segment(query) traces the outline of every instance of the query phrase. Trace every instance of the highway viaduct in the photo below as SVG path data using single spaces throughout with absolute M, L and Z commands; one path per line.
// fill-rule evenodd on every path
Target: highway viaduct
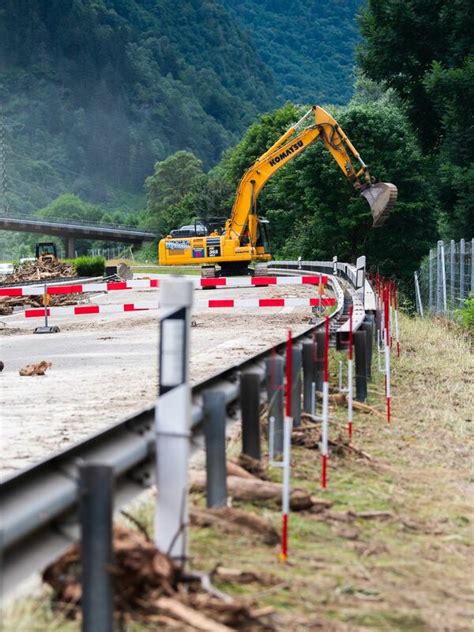
M 0 218 L 0 230 L 45 234 L 60 237 L 64 240 L 67 258 L 75 258 L 75 240 L 79 238 L 127 243 L 141 246 L 145 241 L 153 241 L 155 235 L 150 232 L 128 227 L 101 225 L 96 225 L 78 220 L 42 219 L 29 216 L 18 216 L 12 217 L 4 216 Z

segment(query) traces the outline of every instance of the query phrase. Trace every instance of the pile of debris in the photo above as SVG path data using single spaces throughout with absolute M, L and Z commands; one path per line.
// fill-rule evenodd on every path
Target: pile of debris
M 4 278 L 3 285 L 15 285 L 27 281 L 42 281 L 51 279 L 72 277 L 76 276 L 74 266 L 70 263 L 60 261 L 52 255 L 44 255 L 34 261 L 29 261 L 16 265 L 13 272 Z
M 12 297 L 0 297 L 0 315 L 9 315 L 13 313 L 15 307 L 44 307 L 43 296 L 41 295 L 30 295 L 32 296 Z M 77 305 L 80 301 L 85 299 L 81 293 L 73 293 L 71 294 L 48 294 L 48 303 L 50 307 L 60 306 Z
M 123 625 L 133 620 L 163 625 L 165 629 L 189 629 L 210 632 L 218 632 L 266 630 L 270 631 L 275 629 L 269 617 L 273 609 L 256 607 L 252 602 L 235 599 L 214 588 L 208 575 L 186 572 L 165 554 L 157 549 L 146 533 L 115 526 L 113 543 L 114 559 L 110 569 L 113 578 L 115 618 Z M 61 558 L 46 569 L 42 577 L 54 590 L 54 602 L 59 606 L 67 604 L 69 617 L 76 618 L 80 616 L 81 596 L 81 569 L 79 545 L 74 545 Z M 237 574 L 236 581 L 242 580 Z

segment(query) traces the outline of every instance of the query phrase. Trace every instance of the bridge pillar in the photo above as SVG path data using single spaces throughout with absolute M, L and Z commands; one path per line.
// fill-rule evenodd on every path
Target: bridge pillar
M 66 258 L 71 259 L 75 258 L 75 238 L 73 237 L 67 237 L 63 239 L 65 240 L 64 241 L 66 253 Z

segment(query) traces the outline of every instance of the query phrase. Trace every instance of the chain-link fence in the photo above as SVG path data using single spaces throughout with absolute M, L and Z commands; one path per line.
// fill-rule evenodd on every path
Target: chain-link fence
M 469 240 L 461 239 L 458 243 L 453 240 L 449 242 L 438 241 L 436 248 L 431 249 L 428 256 L 422 263 L 419 270 L 414 273 L 415 293 L 417 311 L 421 316 L 437 314 L 441 314 L 449 317 L 453 315 L 454 311 L 464 305 L 464 301 L 474 292 L 474 239 Z

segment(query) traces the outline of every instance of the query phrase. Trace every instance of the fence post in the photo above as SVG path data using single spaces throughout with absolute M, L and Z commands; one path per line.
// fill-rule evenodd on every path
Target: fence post
M 204 428 L 206 451 L 206 495 L 207 507 L 217 507 L 226 506 L 227 500 L 226 444 L 225 431 L 226 426 L 225 422 L 226 418 L 225 396 L 223 392 L 208 390 L 203 393 L 204 419 Z
M 160 319 L 159 376 L 159 396 L 155 410 L 157 487 L 158 491 L 155 518 L 155 541 L 156 547 L 184 565 L 187 557 L 187 534 L 188 512 L 187 504 L 188 486 L 188 468 L 191 418 L 191 396 L 189 382 L 189 361 L 190 315 L 193 297 L 193 282 L 188 280 L 179 278 L 163 279 L 160 285 L 160 306 L 165 312 Z
M 293 344 L 292 351 L 292 397 L 291 402 L 292 404 L 291 415 L 293 419 L 293 426 L 297 427 L 301 425 L 301 396 L 302 384 L 301 380 L 302 358 L 302 348 L 301 344 Z
M 312 405 L 313 391 L 312 386 L 315 381 L 315 366 L 313 354 L 313 345 L 312 341 L 304 341 L 302 345 L 303 363 L 303 410 L 309 413 L 313 413 Z
M 367 358 L 366 331 L 358 331 L 354 332 L 355 362 L 355 372 L 356 394 L 355 399 L 361 402 L 365 402 L 367 398 Z
M 280 456 L 283 452 L 284 429 L 283 425 L 284 411 L 284 359 L 276 355 L 266 360 L 267 389 L 268 411 L 268 419 L 270 425 L 270 420 L 273 416 L 273 446 L 271 446 L 269 452 L 275 457 Z
M 450 240 L 450 294 L 451 310 L 454 306 L 455 292 L 455 254 L 456 244 L 454 240 Z
M 442 300 L 442 310 L 446 315 L 447 309 L 447 297 L 446 274 L 446 269 L 445 254 L 444 243 L 442 240 L 440 243 L 440 256 L 441 270 Z
M 241 374 L 240 385 L 240 402 L 242 417 L 242 453 L 247 455 L 257 460 L 261 460 L 260 429 L 260 397 L 259 393 L 260 377 L 258 373 L 246 372 Z
M 415 285 L 415 296 L 418 308 L 418 312 L 423 319 L 424 314 L 423 311 L 423 307 L 421 299 L 420 287 L 419 284 L 418 276 L 417 272 L 414 273 Z
M 471 241 L 471 276 L 470 291 L 474 293 L 474 237 Z
M 82 622 L 82 632 L 113 632 L 113 595 L 111 569 L 113 558 L 112 533 L 112 467 L 98 464 L 87 464 L 79 467 L 79 473 L 81 541 L 80 545 L 82 572 L 81 576 L 82 594 L 81 601 L 83 617 Z
M 429 310 L 432 314 L 434 305 L 433 294 L 433 259 L 434 255 L 433 253 L 433 249 L 430 249 L 429 254 Z
M 462 306 L 465 294 L 465 272 L 464 274 L 465 267 L 464 263 L 466 254 L 465 245 L 465 239 L 461 239 L 460 242 L 460 295 L 459 293 L 460 298 L 459 305 Z
M 441 264 L 440 266 L 441 258 L 441 241 L 437 241 L 436 258 L 436 313 L 439 314 L 442 310 L 442 293 L 441 289 L 442 285 L 441 274 Z

